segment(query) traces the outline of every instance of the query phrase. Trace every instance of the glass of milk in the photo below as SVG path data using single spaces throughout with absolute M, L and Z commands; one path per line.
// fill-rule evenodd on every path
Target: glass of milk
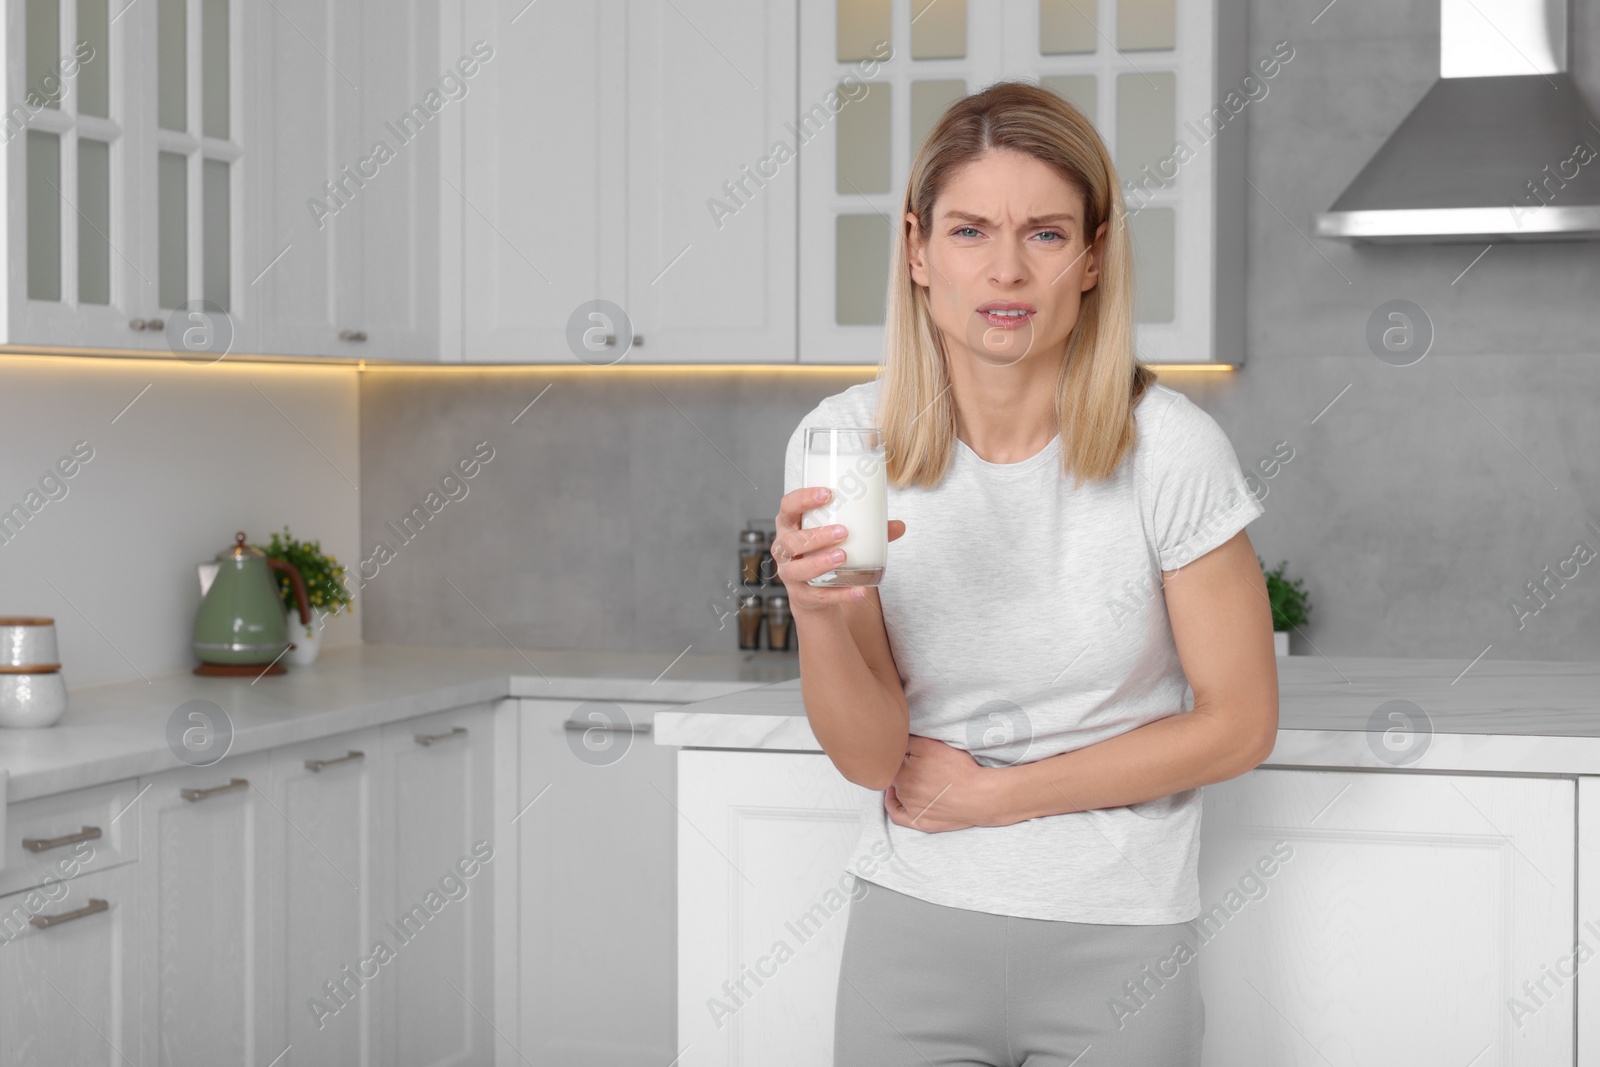
M 825 486 L 833 491 L 829 502 L 804 512 L 802 529 L 841 524 L 846 528 L 846 537 L 827 549 L 842 548 L 847 557 L 834 569 L 809 581 L 815 586 L 874 586 L 880 583 L 887 560 L 887 485 L 885 465 L 884 430 L 876 427 L 809 427 L 805 429 L 802 486 Z

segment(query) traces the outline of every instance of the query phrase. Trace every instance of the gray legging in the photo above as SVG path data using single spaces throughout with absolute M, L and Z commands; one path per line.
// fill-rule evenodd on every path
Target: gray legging
M 1176 946 L 1196 947 L 1191 925 L 1110 925 L 1013 917 L 939 905 L 861 880 L 848 916 L 836 1004 L 835 1067 L 1199 1067 L 1204 1020 L 1196 955 Z

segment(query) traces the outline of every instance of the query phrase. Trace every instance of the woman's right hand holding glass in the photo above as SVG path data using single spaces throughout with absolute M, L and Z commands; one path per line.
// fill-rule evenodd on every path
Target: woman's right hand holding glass
M 779 578 L 786 588 L 792 612 L 812 611 L 866 598 L 867 587 L 833 587 L 811 585 L 810 580 L 834 570 L 846 557 L 838 546 L 848 532 L 843 525 L 831 524 L 802 529 L 801 523 L 805 512 L 823 506 L 832 492 L 826 487 L 810 486 L 795 489 L 782 497 L 776 521 L 776 532 L 771 550 Z M 904 522 L 893 520 L 889 522 L 888 538 L 891 542 L 904 532 Z

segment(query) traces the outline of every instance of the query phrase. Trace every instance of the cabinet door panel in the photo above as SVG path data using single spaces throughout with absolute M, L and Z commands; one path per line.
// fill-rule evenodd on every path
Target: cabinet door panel
M 374 939 L 387 945 L 392 958 L 380 964 L 380 1062 L 401 1067 L 432 1067 L 487 1062 L 493 1055 L 493 864 L 497 830 L 492 821 L 492 710 L 479 706 L 411 720 L 383 727 L 385 787 L 379 826 L 383 892 Z
M 368 0 L 362 6 L 358 134 L 352 147 L 361 158 L 376 157 L 379 143 L 391 149 L 390 158 L 369 168 L 374 172 L 351 203 L 352 223 L 360 229 L 359 259 L 350 264 L 359 282 L 357 327 L 367 340 L 343 343 L 339 354 L 389 359 L 436 360 L 438 355 L 438 305 L 440 289 L 439 225 L 441 127 L 458 122 L 474 79 L 441 80 L 441 74 L 459 57 L 440 53 L 438 0 Z
M 261 56 L 261 149 L 254 161 L 257 250 L 247 281 L 261 294 L 263 350 L 286 355 L 345 355 L 339 332 L 360 326 L 360 226 L 352 206 L 365 194 L 358 169 L 366 152 L 357 152 L 357 95 L 351 81 L 360 77 L 359 56 L 360 4 L 332 4 L 325 0 L 279 0 L 265 12 L 260 38 L 254 44 Z
M 521 761 L 517 827 L 520 868 L 520 1048 L 531 1061 L 613 1067 L 671 1063 L 676 1055 L 676 885 L 670 874 L 676 864 L 676 749 L 654 745 L 649 734 L 629 726 L 649 726 L 652 714 L 673 705 L 596 701 L 521 700 Z M 567 720 L 588 724 L 586 731 L 567 728 Z
M 49 898 L 32 891 L 0 897 L 6 941 L 0 944 L 0 1064 L 4 1067 L 46 1067 L 103 1065 L 110 1067 L 138 1061 L 137 1034 L 141 986 L 137 973 L 139 908 L 137 903 L 136 864 L 124 865 L 52 884 Z M 31 918 L 62 916 L 103 900 L 107 908 L 40 929 L 32 924 Z
M 270 868 L 282 851 L 284 820 L 264 792 L 269 772 L 268 753 L 257 753 L 202 768 L 185 768 L 142 779 L 150 785 L 136 805 L 142 839 L 140 870 L 143 949 L 141 972 L 146 995 L 141 1043 L 146 1064 L 209 1067 L 217 1063 L 270 1064 L 285 1048 L 276 1006 L 281 981 L 268 945 L 268 915 L 273 907 Z M 183 791 L 203 791 L 191 801 Z
M 729 1067 L 758 1063 L 766 1067 L 813 1067 L 831 1062 L 838 971 L 848 913 L 849 875 L 844 866 L 857 840 L 863 804 L 882 802 L 879 794 L 847 782 L 824 754 L 682 750 L 678 754 L 679 1046 L 688 1046 L 680 1063 L 686 1067 Z M 725 988 L 772 955 L 779 940 L 794 954 L 743 1004 L 736 1003 Z M 815 920 L 803 942 L 793 933 L 792 922 L 804 914 Z
M 105 0 L 93 3 L 59 2 L 9 5 L 4 57 L 9 79 L 5 178 L 9 188 L 5 210 L 9 300 L 6 343 L 49 346 L 139 349 L 165 347 L 161 336 L 130 328 L 129 321 L 157 312 L 152 261 L 146 254 L 145 199 L 154 188 L 149 133 L 142 125 L 144 86 L 131 59 L 146 47 L 151 33 L 150 12 L 112 20 Z
M 795 357 L 795 229 L 798 161 L 795 156 L 796 5 L 790 0 L 733 8 L 724 0 L 688 0 L 672 5 L 633 0 L 628 9 L 629 101 L 627 172 L 632 223 L 629 228 L 627 310 L 642 341 L 625 358 L 630 362 L 792 362 Z
M 274 896 L 279 903 L 272 916 L 272 946 L 284 952 L 283 1021 L 289 1051 L 277 1067 L 341 1066 L 376 1063 L 371 1023 L 377 1013 L 370 982 L 371 968 L 362 966 L 373 943 L 372 899 L 375 891 L 374 811 L 380 755 L 380 731 L 374 729 L 273 750 L 271 798 L 287 825 L 282 862 L 275 866 L 284 883 Z M 307 766 L 307 761 L 321 762 L 318 770 Z
M 567 322 L 580 304 L 599 299 L 625 305 L 626 179 L 626 6 L 621 0 L 576 4 L 527 4 L 518 0 L 496 0 L 467 10 L 467 41 L 492 38 L 495 55 L 476 78 L 463 117 L 464 174 L 461 189 L 441 192 L 459 200 L 465 249 L 462 284 L 464 357 L 467 361 L 580 362 L 567 344 Z M 587 362 L 612 363 L 607 355 L 591 355 Z
M 1195 935 L 1207 1009 L 1205 1063 L 1397 1067 L 1430 1061 L 1534 1066 L 1572 1062 L 1574 1006 L 1571 982 L 1559 988 L 1516 1024 L 1509 998 L 1524 998 L 1523 980 L 1538 981 L 1545 966 L 1572 952 L 1576 831 L 1572 780 L 1260 769 L 1232 781 L 1206 787 L 1201 884 L 1203 913 Z

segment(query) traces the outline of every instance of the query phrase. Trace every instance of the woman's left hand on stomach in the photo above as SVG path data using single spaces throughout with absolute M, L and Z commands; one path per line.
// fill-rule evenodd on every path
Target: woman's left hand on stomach
M 912 734 L 908 739 L 908 751 L 894 780 L 884 792 L 884 806 L 891 820 L 897 824 L 932 833 L 987 824 L 986 790 L 992 770 L 977 763 L 969 752 L 934 739 Z

